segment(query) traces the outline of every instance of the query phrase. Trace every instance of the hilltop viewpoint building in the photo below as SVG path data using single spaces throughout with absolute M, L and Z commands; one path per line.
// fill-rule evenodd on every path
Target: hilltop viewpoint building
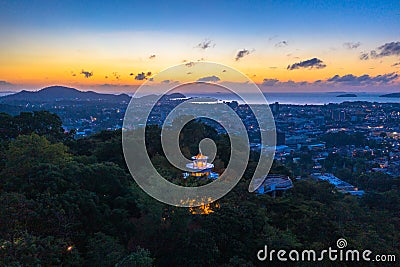
M 218 173 L 213 172 L 212 170 L 215 166 L 211 163 L 208 163 L 208 157 L 204 155 L 201 152 L 197 155 L 192 157 L 192 162 L 185 165 L 188 170 L 189 168 L 189 172 L 186 172 L 182 174 L 185 179 L 191 176 L 199 178 L 216 179 L 219 177 Z

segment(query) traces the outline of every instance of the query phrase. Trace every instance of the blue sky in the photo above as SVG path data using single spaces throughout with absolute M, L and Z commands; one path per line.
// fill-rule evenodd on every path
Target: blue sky
M 399 33 L 400 19 L 400 6 L 398 1 L 253 1 L 151 1 L 151 3 L 131 1 L 1 1 L 1 8 L 0 12 L 2 28 L 38 28 L 48 30 L 56 29 L 69 30 L 92 30 L 97 31 L 120 30 L 149 30 L 179 32 L 187 32 L 196 31 L 214 34 L 258 34 L 267 31 L 283 34 L 293 34 L 297 35 L 314 33 L 319 34 L 354 34 L 361 33 L 365 35 L 372 33 L 386 35 Z
M 357 77 L 364 75 L 376 76 L 399 72 L 400 54 L 392 53 L 388 56 L 371 58 L 370 53 L 387 44 L 400 45 L 400 6 L 398 1 L 181 1 L 15 1 L 0 0 L 0 33 L 2 37 L 0 44 L 0 81 L 9 85 L 0 88 L 35 88 L 51 83 L 59 82 L 68 85 L 87 87 L 110 83 L 115 85 L 138 84 L 135 80 L 130 80 L 129 74 L 147 70 L 156 73 L 166 67 L 186 61 L 207 60 L 219 62 L 237 68 L 259 83 L 272 79 L 278 79 L 281 85 L 305 81 L 309 83 L 320 80 L 327 80 L 335 76 L 353 75 Z M 286 66 L 314 59 L 323 62 L 324 68 L 302 68 L 287 70 Z M 198 44 L 207 40 L 211 41 L 209 48 L 201 50 L 196 48 Z M 234 58 L 241 50 L 248 51 L 240 62 Z M 95 73 L 90 77 L 75 75 L 83 70 Z M 116 71 L 121 78 L 112 81 L 108 78 Z M 370 55 L 369 60 L 359 60 L 362 54 Z M 147 59 L 154 54 L 153 60 Z

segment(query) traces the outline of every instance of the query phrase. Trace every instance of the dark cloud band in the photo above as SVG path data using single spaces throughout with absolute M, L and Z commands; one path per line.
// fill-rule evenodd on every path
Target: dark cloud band
M 311 69 L 321 69 L 326 67 L 326 64 L 323 63 L 323 61 L 317 58 L 314 58 L 307 60 L 292 64 L 293 65 L 288 65 L 287 68 L 289 70 L 302 69 L 300 68 Z

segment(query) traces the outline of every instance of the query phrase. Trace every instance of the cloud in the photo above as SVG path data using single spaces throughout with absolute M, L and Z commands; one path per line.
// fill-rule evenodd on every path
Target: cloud
M 188 62 L 184 64 L 186 65 L 184 66 L 188 67 L 192 67 L 196 64 L 193 62 Z
M 145 80 L 149 78 L 149 75 L 150 77 L 152 73 L 150 72 L 146 72 L 148 73 L 141 72 L 143 73 L 139 73 L 135 76 L 135 80 Z
M 303 81 L 296 82 L 292 80 L 289 80 L 285 82 L 280 82 L 276 84 L 279 85 L 292 87 L 299 86 L 309 86 L 310 84 L 309 82 Z
M 392 55 L 399 56 L 400 54 L 400 42 L 393 42 L 389 43 L 386 43 L 378 48 L 377 50 L 378 50 L 377 54 L 375 56 L 378 58 L 388 56 L 394 56 Z
M 270 36 L 268 39 L 268 41 L 271 41 L 277 38 L 279 36 L 277 35 L 272 35 L 274 36 Z
M 205 40 L 198 44 L 196 47 L 201 49 L 206 50 L 206 49 L 211 47 L 215 47 L 215 43 L 212 43 L 212 41 L 208 39 L 205 39 Z
M 119 80 L 121 76 L 117 73 L 119 72 L 114 72 L 112 73 L 115 79 L 118 80 Z
M 336 75 L 326 80 L 327 83 L 331 83 L 345 85 L 357 86 L 370 85 L 380 85 L 387 84 L 391 83 L 396 80 L 399 76 L 398 74 L 393 72 L 394 73 L 382 74 L 384 75 L 371 76 L 367 74 L 365 74 L 360 76 L 356 76 L 352 74 L 349 74 L 341 76 L 340 75 Z
M 380 46 L 374 50 L 372 50 L 368 53 L 363 53 L 363 55 L 359 58 L 363 60 L 371 59 L 369 58 L 374 59 L 391 56 L 400 56 L 400 42 L 389 42 L 391 43 L 386 43 Z M 369 53 L 369 56 L 365 56 L 368 55 Z
M 13 84 L 3 80 L 0 80 L 0 86 L 12 86 Z
M 279 83 L 279 80 L 277 79 L 271 79 L 265 78 L 262 83 L 262 85 L 267 86 L 273 86 Z
M 352 87 L 367 86 L 376 86 L 377 89 L 383 86 L 391 86 L 396 85 L 400 75 L 394 72 L 380 75 L 372 76 L 366 74 L 359 76 L 349 74 L 341 76 L 339 75 L 335 75 L 327 79 L 323 80 L 317 80 L 313 82 L 287 80 L 289 81 L 280 81 L 274 78 L 265 78 L 260 85 L 264 88 L 269 90 L 278 89 L 283 89 L 301 87 L 301 90 L 329 89 L 335 86 L 341 87 L 346 86 Z
M 305 81 L 301 81 L 303 82 L 297 82 L 298 85 L 303 86 L 310 84 L 309 83 Z
M 115 84 L 103 83 L 105 84 L 97 85 L 97 87 L 104 88 L 131 88 L 136 86 L 125 84 Z
M 359 57 L 360 60 L 368 60 L 369 58 L 369 54 L 364 52 L 362 52 Z
M 286 41 L 281 41 L 277 43 L 276 42 L 275 47 L 277 47 L 278 48 L 288 46 L 288 42 Z
M 163 84 L 167 84 L 172 85 L 179 84 L 179 81 L 178 80 L 174 81 L 174 80 L 167 79 L 160 82 Z M 152 79 L 151 77 L 149 80 Z
M 351 50 L 354 49 L 358 48 L 361 44 L 360 42 L 347 42 L 343 43 L 344 48 Z
M 313 69 L 313 68 L 317 69 L 321 69 L 326 67 L 326 64 L 323 63 L 323 61 L 317 58 L 314 58 L 307 60 L 292 64 L 293 65 L 288 65 L 287 68 L 289 70 L 293 70 L 303 68 Z
M 261 86 L 265 86 L 270 87 L 274 86 L 275 87 L 290 87 L 307 86 L 311 85 L 313 84 L 305 81 L 302 81 L 296 82 L 292 80 L 284 81 L 279 81 L 278 79 L 274 78 L 264 78 L 262 84 L 261 82 Z
M 220 78 L 214 75 L 212 76 L 203 77 L 197 80 L 197 82 L 216 82 L 220 81 Z
M 84 75 L 86 77 L 84 78 L 89 78 L 93 76 L 93 72 L 89 72 L 89 71 L 82 70 L 80 74 Z
M 245 56 L 250 54 L 251 53 L 250 51 L 246 49 L 241 49 L 243 50 L 239 50 L 236 55 L 235 60 L 237 61 L 244 57 Z
M 140 73 L 135 76 L 135 80 L 145 80 L 146 78 L 146 76 L 144 72 Z
M 149 59 L 152 59 L 156 58 L 156 55 L 153 54 L 149 56 Z

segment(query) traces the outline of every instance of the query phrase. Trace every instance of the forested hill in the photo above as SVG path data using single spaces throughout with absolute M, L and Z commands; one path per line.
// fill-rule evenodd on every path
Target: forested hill
M 256 253 L 266 245 L 271 249 L 312 249 L 321 251 L 330 247 L 336 247 L 336 240 L 344 237 L 348 243 L 347 248 L 371 250 L 374 254 L 395 254 L 399 260 L 400 222 L 400 196 L 397 179 L 382 180 L 379 174 L 367 178 L 388 185 L 376 190 L 371 189 L 361 198 L 340 194 L 330 184 L 307 179 L 294 180 L 294 187 L 283 196 L 274 198 L 268 195 L 258 195 L 248 192 L 248 184 L 257 163 L 258 155 L 253 153 L 243 178 L 231 192 L 208 207 L 207 214 L 195 209 L 173 207 L 156 201 L 143 192 L 134 182 L 125 165 L 121 145 L 121 131 L 105 131 L 87 138 L 75 140 L 61 129 L 61 120 L 55 115 L 44 111 L 13 116 L 0 114 L 0 266 L 219 266 L 266 266 L 257 260 Z M 194 121 L 184 127 L 180 141 L 184 155 L 192 155 L 197 149 L 199 141 L 206 137 L 212 138 L 216 143 L 218 150 L 215 162 L 216 171 L 222 171 L 229 161 L 229 137 L 217 134 L 214 129 L 201 123 Z M 197 180 L 183 180 L 180 171 L 168 164 L 161 147 L 159 138 L 161 131 L 156 125 L 146 129 L 148 154 L 157 170 L 165 177 L 178 185 L 191 186 L 202 184 Z M 271 172 L 291 175 L 291 168 L 274 163 Z M 328 266 L 332 262 L 320 262 L 321 266 Z
M 16 101 L 39 102 L 47 102 L 67 100 L 84 101 L 96 101 L 119 102 L 129 102 L 131 97 L 126 94 L 118 94 L 120 95 L 98 93 L 93 91 L 80 91 L 76 89 L 62 86 L 50 86 L 42 89 L 38 91 L 28 91 L 24 90 L 18 93 L 13 94 L 0 97 L 0 102 L 6 103 Z

